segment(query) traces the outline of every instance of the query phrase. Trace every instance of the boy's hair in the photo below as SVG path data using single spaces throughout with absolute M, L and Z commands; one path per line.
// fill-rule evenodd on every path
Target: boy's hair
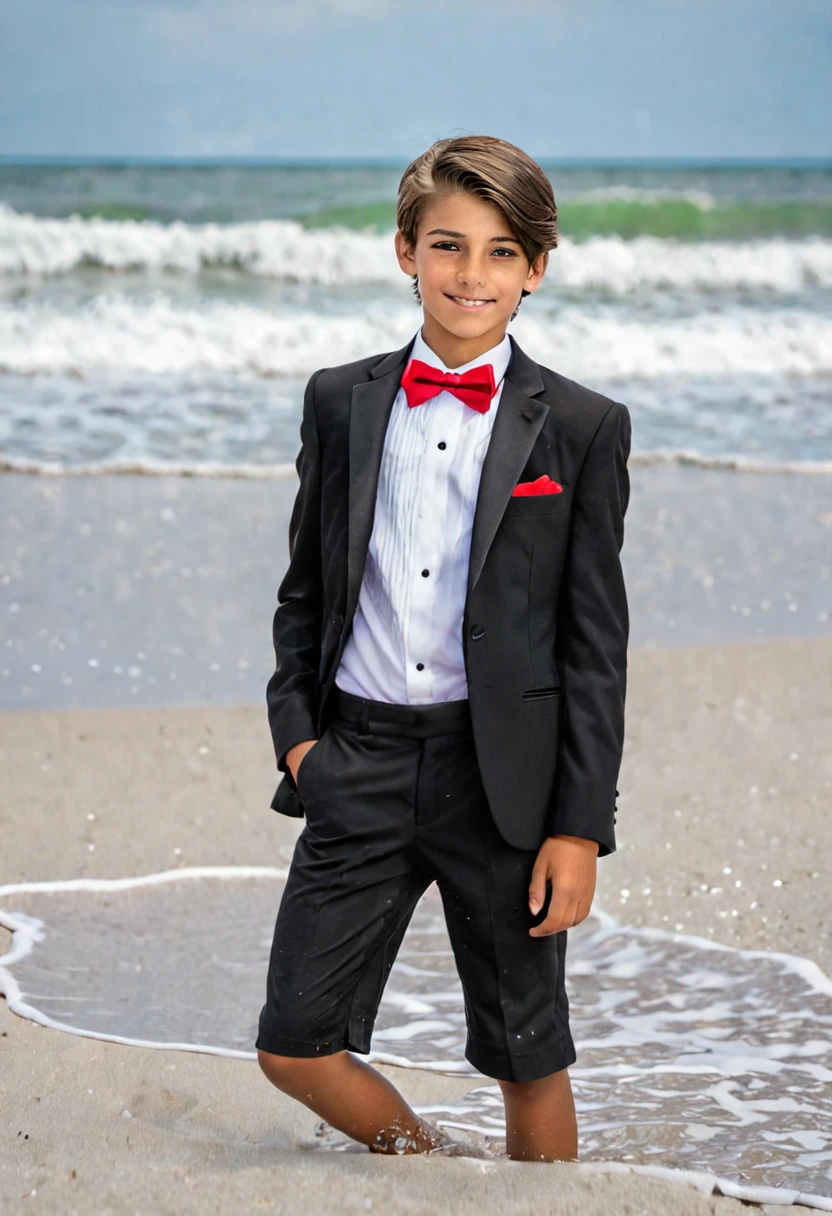
M 399 183 L 397 207 L 397 227 L 411 246 L 415 247 L 418 226 L 425 204 L 432 198 L 462 190 L 495 205 L 504 213 L 522 246 L 530 265 L 543 253 L 558 245 L 557 207 L 551 182 L 538 163 L 515 145 L 495 137 L 480 135 L 438 139 L 408 166 Z

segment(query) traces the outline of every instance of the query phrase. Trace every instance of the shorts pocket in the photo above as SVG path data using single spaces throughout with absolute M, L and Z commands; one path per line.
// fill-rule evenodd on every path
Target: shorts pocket
M 309 783 L 313 785 L 317 766 L 320 760 L 319 752 L 329 733 L 328 727 L 309 751 L 305 754 L 297 771 L 296 783 L 301 802 L 307 803 L 310 790 Z

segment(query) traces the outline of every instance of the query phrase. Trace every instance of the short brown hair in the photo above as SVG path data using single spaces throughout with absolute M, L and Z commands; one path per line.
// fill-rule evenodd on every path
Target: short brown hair
M 515 145 L 495 137 L 480 135 L 471 135 L 437 140 L 408 166 L 399 183 L 397 210 L 397 226 L 407 241 L 415 247 L 419 221 L 425 204 L 432 198 L 458 191 L 467 192 L 500 208 L 513 228 L 531 266 L 542 253 L 555 248 L 558 242 L 557 209 L 551 182 L 537 162 Z

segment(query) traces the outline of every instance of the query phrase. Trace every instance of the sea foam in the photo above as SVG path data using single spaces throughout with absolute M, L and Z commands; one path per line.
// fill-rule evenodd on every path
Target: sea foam
M 184 305 L 159 292 L 139 301 L 114 290 L 67 309 L 55 302 L 0 303 L 0 371 L 19 376 L 67 374 L 82 377 L 174 374 L 276 376 L 308 376 L 315 368 L 333 366 L 404 345 L 419 326 L 416 307 L 380 299 L 355 304 L 347 314 L 269 308 L 222 299 Z M 541 363 L 590 385 L 600 377 L 635 377 L 645 380 L 668 376 L 738 375 L 807 377 L 832 375 L 832 326 L 826 316 L 800 308 L 763 311 L 737 306 L 723 312 L 704 311 L 668 319 L 576 308 L 518 317 L 512 328 L 519 341 Z

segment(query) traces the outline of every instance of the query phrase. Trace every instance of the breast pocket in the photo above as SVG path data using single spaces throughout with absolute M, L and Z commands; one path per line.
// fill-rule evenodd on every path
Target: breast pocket
M 560 493 L 533 495 L 512 495 L 509 499 L 506 509 L 505 516 L 510 517 L 524 518 L 531 515 L 558 515 L 567 511 L 571 501 L 571 492 L 565 487 Z

